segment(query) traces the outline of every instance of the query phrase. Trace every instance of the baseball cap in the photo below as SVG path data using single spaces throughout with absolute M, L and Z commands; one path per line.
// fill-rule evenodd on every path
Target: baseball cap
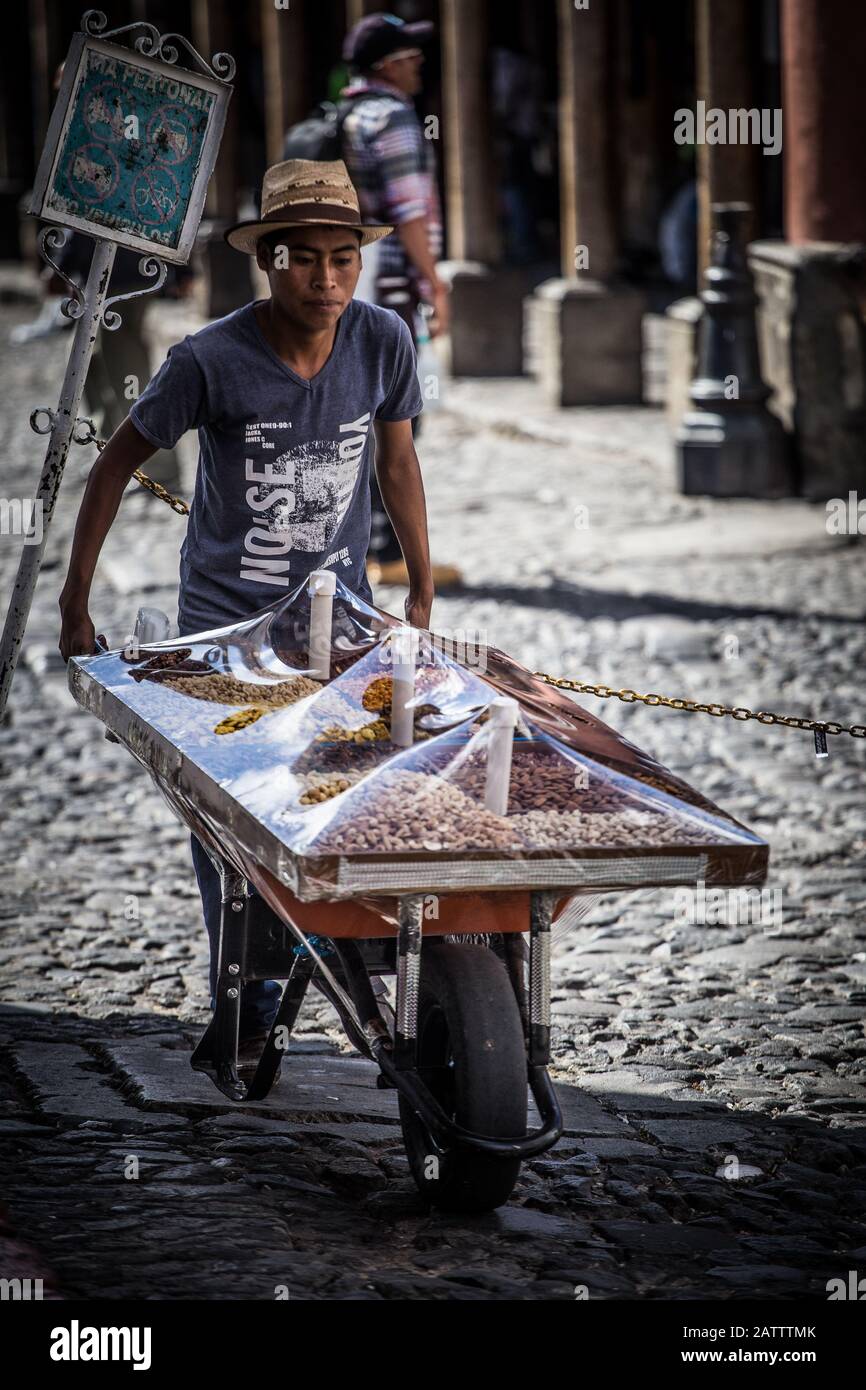
M 406 22 L 391 13 L 380 12 L 365 16 L 346 35 L 342 54 L 344 61 L 357 68 L 368 69 L 376 62 L 399 50 L 419 46 L 433 34 L 434 26 L 431 21 Z

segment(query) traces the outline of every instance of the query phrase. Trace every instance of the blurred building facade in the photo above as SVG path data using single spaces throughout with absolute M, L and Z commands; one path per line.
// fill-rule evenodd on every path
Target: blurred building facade
M 761 367 L 773 393 L 771 404 L 797 445 L 801 490 L 815 498 L 866 485 L 866 353 L 864 349 L 866 183 L 858 173 L 866 126 L 856 55 L 866 51 L 866 5 L 831 0 L 396 0 L 391 9 L 406 19 L 429 18 L 438 26 L 417 107 L 437 144 L 445 216 L 446 274 L 452 288 L 451 368 L 457 375 L 535 375 L 548 400 L 564 406 L 667 399 L 674 419 L 684 408 L 694 352 L 695 290 L 708 257 L 712 203 L 749 202 L 750 259 L 761 300 Z M 279 158 L 285 131 L 342 83 L 340 50 L 347 27 L 383 5 L 373 0 L 249 0 L 113 0 L 109 28 L 142 20 L 188 36 L 203 55 L 228 50 L 239 62 L 235 90 L 199 242 L 212 313 L 221 314 L 250 298 L 249 265 L 221 242 L 224 225 L 254 212 L 264 167 Z M 29 0 L 7 14 L 0 152 L 0 254 L 9 257 L 30 253 L 20 204 L 32 178 L 52 108 L 52 78 L 83 11 L 81 0 Z M 781 150 L 765 153 L 766 141 L 704 138 L 702 115 L 751 111 L 783 114 Z M 683 109 L 696 116 L 693 139 L 676 134 Z

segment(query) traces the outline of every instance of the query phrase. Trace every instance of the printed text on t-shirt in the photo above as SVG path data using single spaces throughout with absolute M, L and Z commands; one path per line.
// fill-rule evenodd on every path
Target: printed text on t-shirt
M 340 526 L 356 490 L 357 477 L 367 441 L 371 416 L 369 411 L 352 421 L 339 424 L 340 440 L 316 440 L 294 445 L 268 460 L 245 459 L 246 501 L 254 516 L 254 523 L 245 533 L 240 579 L 287 588 L 293 584 L 289 554 L 292 550 L 320 554 L 324 552 Z M 264 439 L 265 430 L 282 430 L 289 422 L 246 425 L 245 445 L 258 444 L 262 450 L 274 448 L 274 442 Z

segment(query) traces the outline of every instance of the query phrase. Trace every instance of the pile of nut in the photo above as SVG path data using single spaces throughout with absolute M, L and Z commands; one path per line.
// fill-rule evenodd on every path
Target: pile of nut
M 192 658 L 190 647 L 169 652 L 160 653 L 150 658 L 142 665 L 130 670 L 130 676 L 137 682 L 147 681 L 167 684 L 181 676 L 191 676 L 208 675 L 213 669 L 209 663 Z
M 512 851 L 525 847 L 525 843 L 508 821 L 482 808 L 458 789 L 440 777 L 410 771 L 385 769 L 370 780 L 367 790 L 352 798 L 351 811 L 337 815 L 315 842 L 315 849 L 334 853 L 452 851 L 486 849 Z
M 529 846 L 536 848 L 571 849 L 582 846 L 606 847 L 623 846 L 628 847 L 708 843 L 713 837 L 709 832 L 702 832 L 698 825 L 676 814 L 664 815 L 631 809 L 585 816 L 580 810 L 565 812 L 543 810 L 529 811 L 509 818 Z
M 483 786 L 481 799 L 459 782 L 433 772 L 386 768 L 374 775 L 343 816 L 338 815 L 316 842 L 316 849 L 338 853 L 497 850 L 514 853 L 536 850 L 575 850 L 581 847 L 637 847 L 707 843 L 713 839 L 711 831 L 675 812 L 663 814 L 630 806 L 624 797 L 614 796 L 615 810 L 595 809 L 591 815 L 578 808 L 563 810 L 547 807 L 520 811 L 510 808 L 508 817 L 500 817 L 483 807 Z
M 290 679 L 269 684 L 248 682 L 228 674 L 214 672 L 201 676 L 168 676 L 164 683 L 174 690 L 196 698 L 228 705 L 238 705 L 251 704 L 277 708 L 292 704 L 321 689 L 323 684 L 305 676 L 297 676 Z
M 390 671 L 371 678 L 369 670 L 364 674 L 347 675 L 340 680 L 341 691 L 349 697 L 360 701 L 366 709 L 372 710 L 390 707 L 393 688 L 393 677 Z M 429 691 L 441 686 L 448 673 L 433 665 L 418 665 L 416 669 L 414 682 L 416 693 Z M 367 703 L 367 699 L 374 701 L 385 699 L 385 704 Z
M 305 805 L 319 804 L 332 798 L 349 789 L 358 778 L 351 779 L 342 775 L 320 776 L 315 780 L 311 777 L 306 790 L 299 797 L 300 804 Z
M 343 741 L 313 742 L 292 761 L 291 770 L 298 775 L 315 772 L 328 773 L 342 773 L 347 776 L 351 772 L 363 773 L 372 768 L 381 765 L 390 746 L 379 740 L 372 740 L 357 744 Z
M 578 810 L 585 815 L 610 813 L 632 805 L 636 808 L 641 804 L 637 797 L 633 798 L 606 777 L 602 768 L 595 768 L 571 761 L 546 745 L 529 745 L 514 743 L 508 802 L 510 813 Z M 466 794 L 483 804 L 485 793 L 487 758 L 485 748 L 474 750 L 447 775 Z M 422 765 L 432 771 L 444 771 L 454 759 L 453 748 L 439 746 Z
M 389 739 L 390 735 L 389 726 L 382 720 L 376 720 L 357 729 L 352 729 L 337 725 L 327 726 L 314 736 L 316 742 L 343 742 L 361 744 L 377 740 Z

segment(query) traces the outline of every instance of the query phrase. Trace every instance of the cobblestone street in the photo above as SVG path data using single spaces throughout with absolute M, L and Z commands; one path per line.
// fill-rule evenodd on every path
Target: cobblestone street
M 770 842 L 771 920 L 688 925 L 675 913 L 674 890 L 604 895 L 554 950 L 554 1068 L 568 1133 L 550 1153 L 525 1165 L 512 1202 L 486 1218 L 429 1214 L 416 1196 L 403 1152 L 395 1092 L 375 1089 L 376 1067 L 350 1052 L 332 1010 L 315 994 L 305 1005 L 280 1084 L 268 1101 L 234 1107 L 189 1066 L 189 1049 L 208 1018 L 206 943 L 186 833 L 132 757 L 71 699 L 59 654 L 57 601 L 92 448 L 72 447 L 0 746 L 2 917 L 0 1011 L 0 1171 L 10 1251 L 20 1241 L 63 1297 L 131 1299 L 299 1299 L 572 1300 L 579 1285 L 593 1298 L 826 1299 L 826 1283 L 866 1264 L 866 740 L 830 736 L 828 759 L 816 760 L 811 734 L 584 697 L 579 701 Z M 824 504 L 723 502 L 677 494 L 669 432 L 660 408 L 548 410 L 529 380 L 444 382 L 442 409 L 426 418 L 417 444 L 426 483 L 433 561 L 459 565 L 464 582 L 434 600 L 432 629 L 477 631 L 531 669 L 645 691 L 863 724 L 865 548 L 861 538 L 828 536 Z M 104 550 L 90 612 L 112 647 L 123 643 L 143 602 L 176 614 L 176 567 L 185 520 L 133 486 Z M 33 303 L 1 306 L 2 496 L 32 497 L 45 447 L 27 426 L 31 409 L 55 404 L 70 339 L 57 336 L 11 349 L 8 330 L 35 315 Z M 21 541 L 0 535 L 0 587 L 5 612 Z M 160 342 L 189 330 L 181 309 L 160 306 Z M 403 591 L 379 588 L 377 602 L 401 614 Z M 187 449 L 184 495 L 191 496 L 194 455 Z

